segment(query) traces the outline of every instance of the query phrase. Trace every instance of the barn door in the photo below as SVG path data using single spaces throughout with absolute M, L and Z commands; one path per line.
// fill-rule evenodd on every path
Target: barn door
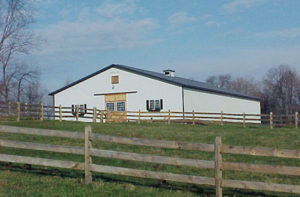
M 106 121 L 109 122 L 126 122 L 127 118 L 126 113 L 126 94 L 108 94 L 110 95 L 105 95 L 105 101 L 107 113 L 106 117 Z

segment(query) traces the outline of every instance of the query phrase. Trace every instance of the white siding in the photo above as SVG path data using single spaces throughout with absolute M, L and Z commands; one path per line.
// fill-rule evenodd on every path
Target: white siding
M 222 109 L 224 113 L 241 113 L 245 112 L 247 114 L 260 114 L 260 102 L 248 99 L 239 98 L 235 97 L 222 95 L 218 94 L 195 90 L 184 88 L 184 110 L 187 112 L 194 110 L 198 112 L 210 112 L 219 113 Z
M 94 94 L 113 93 L 128 92 L 137 91 L 137 93 L 131 93 L 127 94 L 127 103 L 126 110 L 135 111 L 141 110 L 146 112 L 146 100 L 153 99 L 163 99 L 163 111 L 171 110 L 174 111 L 182 111 L 182 89 L 181 87 L 140 75 L 119 69 L 115 68 L 111 68 L 97 75 L 79 83 L 71 87 L 60 92 L 55 95 L 55 105 L 70 106 L 73 104 L 87 104 L 88 109 L 89 108 L 97 107 L 99 109 L 105 109 L 105 105 L 104 96 L 94 96 Z M 116 75 L 119 75 L 119 84 L 111 85 L 111 77 Z

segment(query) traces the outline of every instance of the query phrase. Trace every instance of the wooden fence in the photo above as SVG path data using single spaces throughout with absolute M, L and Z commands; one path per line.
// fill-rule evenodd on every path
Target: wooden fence
M 0 147 L 6 147 L 46 151 L 84 155 L 85 163 L 40 158 L 34 157 L 20 156 L 4 154 L 0 154 L 0 162 L 8 162 L 37 165 L 78 170 L 84 170 L 85 176 L 85 183 L 89 185 L 92 181 L 92 173 L 95 172 L 159 180 L 205 185 L 215 187 L 216 191 L 216 196 L 222 196 L 222 188 L 232 188 L 252 190 L 257 190 L 300 194 L 300 185 L 281 184 L 249 181 L 241 180 L 231 180 L 222 178 L 222 172 L 227 170 L 273 174 L 287 175 L 300 177 L 300 167 L 264 165 L 228 162 L 222 161 L 222 154 L 235 154 L 285 158 L 300 159 L 300 150 L 292 150 L 268 148 L 223 145 L 220 137 L 216 137 L 215 144 L 206 144 L 183 142 L 123 137 L 106 135 L 93 133 L 90 126 L 85 126 L 85 132 L 76 132 L 31 128 L 24 128 L 0 125 L 0 132 L 8 133 L 58 137 L 80 139 L 85 140 L 84 147 L 65 146 L 6 140 L 0 140 Z M 122 144 L 184 150 L 211 152 L 215 154 L 215 160 L 213 161 L 162 156 L 98 149 L 92 147 L 93 141 L 98 141 Z M 215 173 L 215 177 L 208 177 L 162 172 L 158 172 L 120 167 L 109 166 L 94 164 L 91 157 L 99 157 L 162 164 L 194 167 L 200 169 L 214 169 Z
M 244 128 L 248 124 L 268 124 L 271 128 L 285 126 L 293 126 L 298 129 L 299 121 L 299 113 L 284 115 L 269 113 L 271 114 L 264 114 L 228 113 L 221 111 L 220 113 L 200 112 L 184 112 L 164 111 L 160 112 L 142 111 L 130 111 L 122 112 L 120 116 L 116 115 L 110 116 L 109 113 L 119 113 L 117 112 L 111 112 L 95 108 L 86 108 L 82 113 L 78 107 L 75 109 L 71 107 L 59 106 L 46 106 L 42 104 L 31 104 L 31 105 L 24 103 L 0 103 L 0 119 L 20 121 L 20 119 L 34 119 L 38 120 L 51 119 L 55 119 L 60 121 L 65 120 L 85 121 L 100 122 L 100 123 L 107 122 L 112 122 L 133 121 L 138 123 L 145 122 L 165 122 L 169 124 L 174 123 L 180 123 L 201 124 L 208 121 L 213 122 L 217 122 L 223 125 L 228 122 L 243 124 Z

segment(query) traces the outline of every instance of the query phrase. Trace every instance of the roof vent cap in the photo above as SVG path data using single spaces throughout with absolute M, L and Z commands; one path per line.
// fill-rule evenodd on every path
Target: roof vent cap
M 163 70 L 165 76 L 174 77 L 175 77 L 175 70 L 167 69 L 165 70 Z

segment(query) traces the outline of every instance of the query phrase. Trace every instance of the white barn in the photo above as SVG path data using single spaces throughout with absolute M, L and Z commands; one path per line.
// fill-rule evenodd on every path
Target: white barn
M 114 111 L 164 111 L 189 112 L 193 111 L 202 112 L 210 112 L 219 113 L 221 110 L 227 113 L 235 113 L 260 114 L 260 100 L 254 97 L 223 89 L 214 86 L 209 84 L 193 80 L 177 77 L 174 75 L 174 71 L 170 70 L 166 70 L 162 73 L 158 73 L 122 65 L 113 64 L 53 92 L 48 95 L 53 96 L 53 104 L 56 106 L 61 105 L 67 107 L 78 105 L 84 105 L 88 108 L 96 107 L 99 109 L 104 109 Z

